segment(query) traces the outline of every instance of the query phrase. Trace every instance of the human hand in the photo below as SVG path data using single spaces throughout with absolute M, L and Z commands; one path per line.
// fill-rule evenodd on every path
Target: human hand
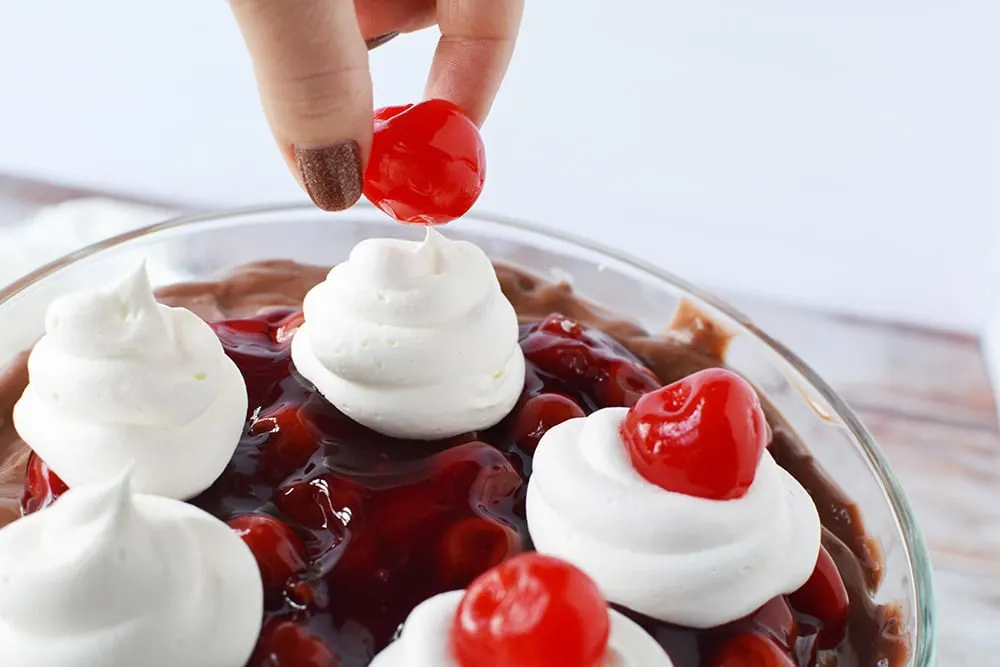
M 372 85 L 368 62 L 368 44 L 383 42 L 393 33 L 411 32 L 438 23 L 442 35 L 435 54 L 425 93 L 428 98 L 445 98 L 455 103 L 479 125 L 484 121 L 510 62 L 523 9 L 524 0 L 229 0 L 251 55 L 266 117 L 287 164 L 313 201 L 321 208 L 332 211 L 345 209 L 357 202 L 362 193 L 364 166 L 371 148 L 373 121 Z

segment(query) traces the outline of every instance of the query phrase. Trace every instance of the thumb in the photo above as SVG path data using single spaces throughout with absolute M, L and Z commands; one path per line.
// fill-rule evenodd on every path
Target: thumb
M 359 29 L 353 3 L 340 0 L 229 0 L 251 56 L 265 114 L 284 158 L 301 184 L 318 207 L 331 211 L 343 210 L 355 204 L 362 194 L 364 162 L 370 150 L 372 131 L 372 89 L 366 45 Z

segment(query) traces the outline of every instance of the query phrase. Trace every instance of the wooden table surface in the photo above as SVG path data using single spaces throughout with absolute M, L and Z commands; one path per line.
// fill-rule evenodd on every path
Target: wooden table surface
M 1000 437 L 994 398 L 977 339 L 966 335 L 795 308 L 730 295 L 730 300 L 764 329 L 793 350 L 831 383 L 850 403 L 883 446 L 920 519 L 934 559 L 939 609 L 939 664 L 946 667 L 978 667 L 1000 663 Z M 0 223 L 24 215 L 42 206 L 89 193 L 0 176 Z
M 732 299 L 762 328 L 798 354 L 846 398 L 883 447 L 912 504 L 929 543 L 935 568 L 939 627 L 939 664 L 945 667 L 983 667 L 1000 664 L 1000 438 L 994 397 L 977 339 L 966 335 Z

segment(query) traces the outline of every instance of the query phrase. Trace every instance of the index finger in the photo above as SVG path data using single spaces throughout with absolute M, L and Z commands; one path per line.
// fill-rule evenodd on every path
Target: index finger
M 435 54 L 426 90 L 427 97 L 448 99 L 456 104 L 480 126 L 484 122 L 506 72 L 513 53 L 524 7 L 524 0 L 437 0 L 437 19 L 442 35 Z
M 372 93 L 366 45 L 359 28 L 353 2 L 342 0 L 229 0 L 251 56 L 265 113 L 283 155 L 314 202 L 326 210 L 342 210 L 354 204 L 362 194 L 363 162 L 370 149 L 372 130 Z

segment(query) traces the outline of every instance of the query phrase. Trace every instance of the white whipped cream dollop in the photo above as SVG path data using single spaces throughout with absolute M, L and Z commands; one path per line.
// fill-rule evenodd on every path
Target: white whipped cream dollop
M 515 311 L 501 291 L 491 261 L 480 248 L 466 241 L 451 241 L 429 227 L 423 243 L 391 239 L 368 239 L 355 246 L 349 259 L 331 270 L 326 280 L 310 290 L 304 301 L 305 324 L 295 333 L 291 355 L 298 370 L 338 409 L 354 420 L 382 434 L 413 439 L 443 438 L 496 425 L 513 408 L 524 386 L 525 362 L 518 341 L 518 323 Z
M 14 410 L 14 424 L 22 439 L 70 486 L 106 481 L 125 467 L 132 467 L 135 491 L 187 500 L 209 487 L 228 465 L 242 433 L 248 405 L 246 385 L 236 365 L 228 358 L 212 329 L 190 311 L 157 304 L 144 266 L 119 284 L 103 290 L 71 294 L 55 300 L 47 311 L 45 333 L 31 352 L 28 363 L 30 383 Z
M 800 484 L 765 451 L 751 486 L 743 498 L 719 501 L 666 491 L 643 478 L 633 467 L 618 431 L 628 409 L 608 408 L 558 425 L 544 435 L 536 451 L 527 496 L 527 516 L 530 535 L 538 551 L 571 562 L 592 577 L 608 600 L 662 621 L 695 628 L 714 627 L 744 617 L 775 596 L 796 591 L 810 578 L 819 554 L 821 527 L 815 504 Z
M 250 550 L 226 524 L 190 504 L 159 496 L 131 494 L 127 475 L 102 484 L 73 487 L 51 507 L 17 521 L 0 530 L 0 665 L 60 667 L 240 667 L 247 663 L 258 637 L 263 614 L 263 591 L 258 566 Z
M 418 605 L 411 613 L 398 640 L 382 651 L 371 664 L 371 667 L 459 667 L 450 650 L 450 630 L 457 610 L 464 595 L 464 591 L 454 591 L 433 597 Z M 651 636 L 629 618 L 610 609 L 610 627 L 609 650 L 603 667 L 673 667 L 670 658 Z

